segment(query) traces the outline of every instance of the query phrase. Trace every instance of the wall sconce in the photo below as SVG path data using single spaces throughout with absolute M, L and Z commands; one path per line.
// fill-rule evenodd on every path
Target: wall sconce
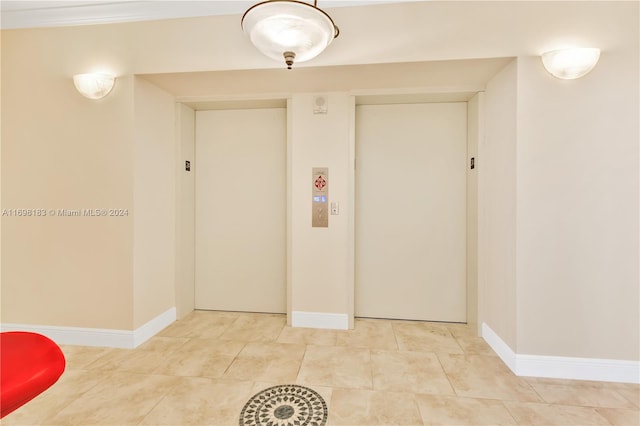
M 596 48 L 570 48 L 566 49 L 560 49 L 542 53 L 542 62 L 547 71 L 554 76 L 561 79 L 577 79 L 587 74 L 594 68 L 598 61 L 600 56 L 600 49 Z
M 87 98 L 92 99 L 100 99 L 106 96 L 112 89 L 115 83 L 115 77 L 111 75 L 99 73 L 89 73 L 87 74 L 78 74 L 73 77 L 74 84 L 79 93 L 80 93 Z

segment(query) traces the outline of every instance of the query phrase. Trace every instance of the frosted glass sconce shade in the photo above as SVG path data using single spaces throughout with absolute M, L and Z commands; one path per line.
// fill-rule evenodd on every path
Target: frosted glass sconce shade
M 270 58 L 277 60 L 284 60 L 290 70 L 294 62 L 301 62 L 309 60 L 320 54 L 339 34 L 339 30 L 329 15 L 314 5 L 294 0 L 269 0 L 257 4 L 248 9 L 243 16 L 241 23 L 243 29 L 257 49 Z
M 542 62 L 547 71 L 554 76 L 561 79 L 577 79 L 587 74 L 594 68 L 598 61 L 600 56 L 600 50 L 597 48 L 571 48 L 569 49 L 560 49 L 547 52 L 542 55 Z
M 115 77 L 107 74 L 93 73 L 87 74 L 78 74 L 73 77 L 74 84 L 77 90 L 84 96 L 90 99 L 100 99 L 106 96 L 112 89 L 115 83 Z

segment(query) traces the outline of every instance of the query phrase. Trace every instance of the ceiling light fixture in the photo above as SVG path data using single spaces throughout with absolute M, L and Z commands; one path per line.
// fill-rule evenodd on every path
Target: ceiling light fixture
M 547 52 L 542 54 L 542 62 L 547 71 L 554 76 L 561 79 L 577 79 L 587 74 L 594 68 L 598 61 L 600 56 L 600 50 L 597 48 L 569 48 L 567 49 L 560 49 Z
M 269 0 L 257 4 L 248 9 L 243 16 L 241 23 L 243 30 L 249 37 L 254 46 L 268 57 L 278 60 L 284 59 L 288 69 L 291 69 L 294 62 L 301 62 L 309 60 L 320 54 L 339 34 L 339 30 L 329 15 L 317 6 L 317 0 L 312 4 L 294 0 Z
M 87 74 L 78 74 L 73 77 L 74 84 L 79 93 L 90 99 L 100 99 L 106 96 L 112 89 L 115 83 L 115 77 L 111 75 L 99 73 L 89 73 Z

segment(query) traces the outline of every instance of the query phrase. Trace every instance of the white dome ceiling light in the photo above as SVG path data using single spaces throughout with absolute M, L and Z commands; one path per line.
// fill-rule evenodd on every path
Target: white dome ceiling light
M 328 14 L 316 6 L 317 0 L 312 4 L 294 0 L 269 0 L 257 4 L 248 9 L 243 16 L 241 23 L 243 29 L 257 49 L 270 58 L 277 60 L 284 60 L 289 70 L 295 62 L 303 62 L 318 56 L 339 34 L 339 29 Z

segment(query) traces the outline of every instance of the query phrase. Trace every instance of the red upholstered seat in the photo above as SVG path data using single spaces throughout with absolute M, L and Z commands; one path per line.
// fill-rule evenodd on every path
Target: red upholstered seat
M 45 336 L 29 332 L 1 332 L 0 337 L 0 419 L 23 405 L 47 389 L 56 382 L 65 369 L 65 357 L 57 344 Z

